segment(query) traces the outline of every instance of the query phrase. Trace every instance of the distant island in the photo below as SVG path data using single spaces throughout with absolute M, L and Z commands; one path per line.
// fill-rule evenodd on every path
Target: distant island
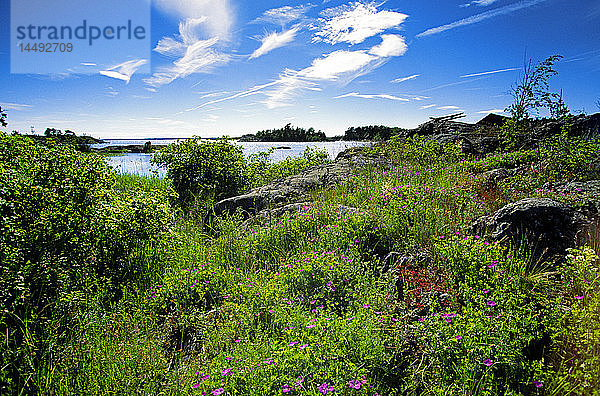
M 47 128 L 44 133 L 44 135 L 28 134 L 22 135 L 30 138 L 34 141 L 40 143 L 45 143 L 50 139 L 57 141 L 63 144 L 69 144 L 75 146 L 80 151 L 84 151 L 88 152 L 91 151 L 90 145 L 101 143 L 105 141 L 86 135 L 77 136 L 75 132 L 68 130 L 63 131 L 55 128 Z M 18 134 L 15 130 L 12 135 Z
M 353 127 L 348 128 L 343 136 L 328 137 L 320 130 L 316 131 L 312 127 L 307 129 L 300 127 L 294 127 L 289 123 L 282 128 L 264 130 L 251 134 L 245 134 L 237 140 L 243 142 L 316 142 L 337 141 L 341 140 L 348 141 L 372 141 L 387 140 L 392 136 L 401 133 L 404 129 L 396 127 L 391 127 L 380 125 Z
M 306 129 L 299 127 L 294 127 L 289 123 L 282 128 L 258 131 L 254 134 L 246 134 L 239 138 L 238 141 L 243 142 L 320 142 L 329 140 L 321 130 L 317 131 L 313 128 Z

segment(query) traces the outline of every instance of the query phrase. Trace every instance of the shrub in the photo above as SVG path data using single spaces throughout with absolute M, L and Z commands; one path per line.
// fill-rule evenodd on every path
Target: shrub
M 297 174 L 307 167 L 314 165 L 322 164 L 328 162 L 328 155 L 325 151 L 316 149 L 309 146 L 304 151 L 302 157 L 287 158 L 282 161 L 272 164 L 269 163 L 269 156 L 275 150 L 271 149 L 266 152 L 260 152 L 255 154 L 251 154 L 248 159 L 247 175 L 249 188 L 257 187 L 268 183 L 274 180 Z
M 70 320 L 78 315 L 79 307 L 91 304 L 101 294 L 108 301 L 118 300 L 122 286 L 143 272 L 138 266 L 141 258 L 149 259 L 154 253 L 147 250 L 147 245 L 156 245 L 165 231 L 169 222 L 168 203 L 158 194 L 137 192 L 127 199 L 112 190 L 115 175 L 106 165 L 102 157 L 78 152 L 74 147 L 50 141 L 45 144 L 37 144 L 27 137 L 0 135 L 0 259 L 0 332 L 5 336 L 2 345 L 11 351 L 0 362 L 4 368 L 0 383 L 6 389 L 26 389 L 29 394 L 34 391 L 27 379 L 52 346 L 52 339 L 67 335 Z
M 245 185 L 245 169 L 246 163 L 241 147 L 233 144 L 226 138 L 222 138 L 215 141 L 204 141 L 196 137 L 192 139 L 183 140 L 170 145 L 156 153 L 152 160 L 154 164 L 165 167 L 167 171 L 166 177 L 172 181 L 174 189 L 179 195 L 179 203 L 185 207 L 189 206 L 197 200 L 218 200 L 232 196 L 242 191 Z

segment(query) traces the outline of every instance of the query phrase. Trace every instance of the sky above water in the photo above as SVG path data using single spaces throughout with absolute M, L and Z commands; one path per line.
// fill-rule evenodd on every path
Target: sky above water
M 525 60 L 540 61 L 555 53 L 565 57 L 555 65 L 559 74 L 551 79 L 551 89 L 561 92 L 571 111 L 592 113 L 600 111 L 600 11 L 600 0 L 476 0 L 348 2 L 331 0 L 291 2 L 222 0 L 155 0 L 149 5 L 150 15 L 147 50 L 124 53 L 99 48 L 92 63 L 82 58 L 79 66 L 51 74 L 11 74 L 11 12 L 10 1 L 0 1 L 0 106 L 7 112 L 9 125 L 1 130 L 42 133 L 48 126 L 106 138 L 129 138 L 239 135 L 290 124 L 324 130 L 329 136 L 342 134 L 349 126 L 374 125 L 413 127 L 433 117 L 464 111 L 467 121 L 476 121 L 490 112 L 500 113 L 511 103 L 510 88 L 520 76 Z M 135 20 L 136 9 L 127 10 L 128 15 L 113 16 Z

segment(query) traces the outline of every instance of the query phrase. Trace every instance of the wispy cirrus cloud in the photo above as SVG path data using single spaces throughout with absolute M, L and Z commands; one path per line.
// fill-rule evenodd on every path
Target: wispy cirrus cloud
M 488 6 L 498 1 L 499 0 L 475 0 L 468 3 L 460 5 L 460 7 L 479 6 Z
M 251 59 L 260 57 L 276 49 L 288 44 L 294 40 L 299 29 L 300 28 L 297 27 L 284 31 L 280 33 L 275 32 L 266 35 L 260 39 L 262 45 L 252 53 L 249 58 Z
M 339 99 L 343 98 L 352 97 L 367 99 L 385 99 L 397 101 L 407 102 L 411 101 L 408 99 L 399 97 L 394 95 L 386 94 L 360 94 L 357 92 L 353 92 L 345 94 L 334 97 L 334 99 Z
M 419 74 L 409 75 L 411 76 L 402 77 L 398 78 L 391 81 L 393 83 L 399 83 L 411 80 L 416 78 L 420 76 Z
M 209 101 L 202 104 L 198 106 L 184 110 L 189 111 L 197 110 L 204 107 L 214 104 L 234 99 L 251 95 L 260 91 L 268 87 L 269 87 L 279 83 L 276 81 L 260 85 L 257 85 L 247 90 L 239 92 L 235 94 L 222 98 Z
M 519 70 L 522 68 L 517 67 L 515 68 L 509 68 L 496 70 L 480 72 L 476 73 L 468 74 L 460 76 L 460 78 L 464 78 L 480 76 L 501 73 L 511 71 Z
M 21 111 L 30 109 L 33 107 L 32 105 L 15 103 L 11 103 L 1 102 L 0 100 L 0 107 L 4 110 L 10 110 Z
M 125 81 L 127 85 L 130 80 L 132 75 L 142 66 L 149 62 L 145 59 L 140 59 L 136 60 L 131 60 L 114 66 L 105 70 L 100 70 L 99 73 L 105 76 Z
M 201 33 L 200 31 L 204 24 L 208 19 L 207 17 L 200 18 L 189 18 L 179 23 L 179 35 L 175 37 L 164 37 L 160 39 L 154 51 L 169 57 L 177 58 L 171 65 L 162 67 L 149 78 L 143 80 L 152 87 L 156 87 L 167 84 L 179 78 L 184 78 L 195 73 L 209 72 L 213 68 L 218 65 L 226 64 L 231 60 L 231 56 L 219 50 L 216 47 L 220 40 L 217 36 L 204 40 L 200 38 Z
M 477 23 L 495 17 L 508 14 L 519 10 L 531 7 L 546 1 L 548 0 L 524 0 L 518 2 L 481 13 L 444 25 L 428 29 L 423 32 L 418 34 L 416 37 L 424 37 L 433 35 L 460 27 Z
M 352 44 L 362 43 L 365 39 L 382 33 L 387 29 L 399 27 L 405 20 L 408 16 L 404 14 L 397 12 L 385 10 L 379 11 L 378 6 L 374 3 L 364 3 L 356 2 L 350 4 L 324 10 L 313 28 L 316 32 L 314 34 L 313 42 L 325 42 L 333 45 L 338 43 L 345 42 Z
M 460 109 L 460 107 L 452 105 L 446 105 L 448 106 L 443 106 L 437 107 L 437 109 L 442 110 L 455 110 Z
M 425 105 L 420 107 L 421 110 L 432 108 L 438 105 L 435 104 L 431 104 L 429 105 Z
M 488 110 L 478 111 L 477 114 L 487 114 L 492 113 L 499 114 L 503 114 L 505 113 L 504 109 L 490 109 L 492 110 Z
M 289 105 L 289 101 L 303 89 L 315 90 L 320 89 L 317 85 L 324 82 L 336 82 L 345 84 L 359 77 L 368 73 L 386 63 L 390 58 L 404 54 L 407 48 L 402 37 L 394 35 L 383 35 L 381 43 L 368 50 L 358 50 L 354 51 L 340 50 L 329 53 L 313 60 L 311 66 L 299 71 L 286 70 L 284 74 L 280 76 L 279 84 L 265 93 L 268 97 L 265 103 L 269 109 Z
M 311 4 L 305 4 L 307 5 L 291 6 L 286 6 L 270 9 L 264 12 L 262 16 L 252 21 L 252 23 L 263 22 L 271 23 L 284 26 L 290 23 L 299 21 L 305 18 L 306 13 L 315 6 Z

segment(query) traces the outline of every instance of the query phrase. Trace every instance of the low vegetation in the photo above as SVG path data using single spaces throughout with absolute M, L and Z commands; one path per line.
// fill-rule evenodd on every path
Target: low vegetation
M 497 243 L 467 231 L 474 220 L 523 197 L 544 196 L 583 207 L 586 200 L 544 189 L 545 182 L 600 179 L 600 171 L 596 164 L 600 141 L 573 137 L 566 132 L 543 139 L 535 148 L 511 149 L 509 144 L 483 158 L 465 154 L 460 147 L 417 136 L 404 140 L 395 138 L 364 151 L 367 155 L 391 159 L 388 166 L 359 167 L 349 179 L 311 194 L 311 201 L 298 211 L 249 228 L 240 212 L 203 222 L 200 209 L 219 199 L 246 191 L 325 160 L 322 153 L 308 150 L 303 157 L 272 165 L 266 152 L 245 160 L 238 148 L 227 141 L 184 141 L 171 146 L 154 157 L 167 169 L 167 179 L 115 174 L 98 155 L 78 152 L 71 146 L 52 141 L 41 144 L 23 136 L 0 136 L 0 394 L 293 395 L 588 395 L 600 393 L 600 322 L 599 265 L 600 235 L 592 230 L 579 246 L 557 261 L 536 263 L 526 248 Z M 496 185 L 486 185 L 480 173 L 500 167 L 520 170 Z

